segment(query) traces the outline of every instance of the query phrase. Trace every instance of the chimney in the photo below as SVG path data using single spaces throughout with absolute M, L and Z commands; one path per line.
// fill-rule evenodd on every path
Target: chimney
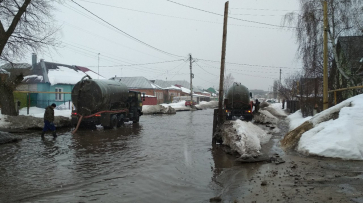
M 34 53 L 32 53 L 32 69 L 35 69 L 36 68 L 37 60 L 37 55 Z

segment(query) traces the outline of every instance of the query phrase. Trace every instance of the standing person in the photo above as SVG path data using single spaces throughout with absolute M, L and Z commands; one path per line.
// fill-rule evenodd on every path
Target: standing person
M 257 98 L 255 101 L 255 112 L 258 113 L 259 109 L 259 105 L 260 103 Z
M 57 137 L 56 133 L 55 129 L 56 131 L 53 121 L 54 123 L 54 109 L 56 106 L 56 104 L 54 102 L 53 104 L 47 107 L 44 114 L 44 127 L 41 136 L 43 139 L 44 137 L 45 132 L 49 130 L 53 132 L 52 133 L 54 138 Z
M 282 102 L 282 109 L 286 108 L 285 107 L 285 99 L 283 99 Z

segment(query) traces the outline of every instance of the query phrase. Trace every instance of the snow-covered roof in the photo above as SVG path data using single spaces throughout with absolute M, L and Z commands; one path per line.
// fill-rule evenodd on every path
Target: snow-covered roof
M 30 70 L 31 66 L 31 65 L 27 63 L 8 63 L 6 64 L 5 64 L 1 66 L 0 65 L 0 69 L 3 69 L 8 70 L 13 68 L 20 69 L 25 69 L 29 68 Z
M 9 76 L 10 73 L 4 69 L 0 68 L 0 74 L 8 74 Z
M 119 81 L 127 86 L 128 88 L 133 89 L 161 89 L 161 87 L 153 83 L 144 77 L 114 77 L 109 79 Z
M 27 75 L 29 76 L 24 76 L 23 82 L 27 82 L 33 80 L 31 81 L 35 81 L 42 82 L 43 80 L 43 76 L 39 75 Z
M 23 83 L 50 83 L 51 85 L 62 84 L 75 84 L 81 80 L 84 76 L 88 75 L 94 79 L 105 79 L 105 78 L 85 67 L 69 65 L 62 64 L 50 62 L 48 62 L 41 60 L 36 66 L 29 71 L 30 73 L 23 78 Z
M 182 87 L 181 88 L 182 92 L 190 94 L 191 90 L 190 92 L 190 89 L 189 89 Z
M 164 88 L 162 89 L 176 90 L 180 90 L 182 89 L 176 86 L 172 85 L 172 86 Z

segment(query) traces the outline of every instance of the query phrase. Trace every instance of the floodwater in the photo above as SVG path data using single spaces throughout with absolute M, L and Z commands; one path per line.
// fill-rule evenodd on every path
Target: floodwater
M 50 134 L 42 141 L 39 135 L 34 133 L 18 143 L 0 145 L 0 202 L 209 202 L 211 198 L 219 196 L 225 201 L 233 201 L 241 192 L 249 187 L 247 179 L 253 175 L 255 165 L 238 165 L 231 155 L 227 155 L 220 149 L 213 149 L 211 145 L 213 110 L 206 110 L 190 112 L 179 112 L 175 115 L 153 115 L 141 116 L 139 124 L 126 123 L 122 128 L 111 130 L 79 130 L 75 135 L 71 135 L 71 129 L 61 132 L 54 141 Z

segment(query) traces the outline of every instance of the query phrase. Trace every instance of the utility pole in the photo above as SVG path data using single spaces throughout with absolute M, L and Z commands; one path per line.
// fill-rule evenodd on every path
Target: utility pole
M 99 59 L 100 53 L 98 53 L 98 80 L 99 78 Z
M 190 89 L 191 93 L 190 91 L 191 101 L 191 106 L 195 105 L 194 104 L 193 99 L 193 91 L 192 80 L 194 76 L 192 72 L 192 56 L 193 55 L 189 54 L 190 66 Z
M 279 97 L 278 102 L 280 102 L 280 98 L 281 100 L 279 92 L 281 88 L 281 83 L 282 85 L 281 81 L 281 77 L 282 71 L 280 68 L 280 75 L 279 80 L 279 84 L 278 89 L 279 87 L 278 92 L 278 99 Z
M 324 13 L 324 52 L 323 56 L 324 60 L 323 65 L 323 110 L 327 109 L 328 107 L 328 67 L 327 69 L 328 63 L 328 26 L 327 7 L 327 0 L 323 1 Z
M 221 124 L 223 123 L 224 119 L 224 114 L 222 106 L 223 102 L 224 91 L 223 88 L 224 78 L 225 60 L 226 49 L 227 33 L 228 12 L 228 10 L 229 2 L 228 0 L 225 4 L 224 16 L 223 33 L 222 49 L 221 64 L 220 77 L 219 94 L 218 117 L 219 115 L 218 123 Z

